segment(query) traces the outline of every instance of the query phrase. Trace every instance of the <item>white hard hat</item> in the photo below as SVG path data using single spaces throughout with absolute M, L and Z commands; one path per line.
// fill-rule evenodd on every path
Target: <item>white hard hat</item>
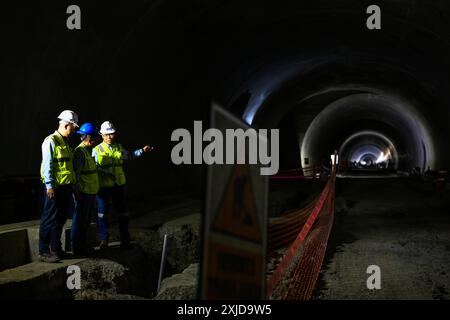
M 109 121 L 106 121 L 101 124 L 100 133 L 103 134 L 112 134 L 116 132 L 115 125 L 114 127 L 113 123 Z
M 62 120 L 73 124 L 78 127 L 78 115 L 74 112 L 70 110 L 63 110 L 58 117 L 59 120 Z

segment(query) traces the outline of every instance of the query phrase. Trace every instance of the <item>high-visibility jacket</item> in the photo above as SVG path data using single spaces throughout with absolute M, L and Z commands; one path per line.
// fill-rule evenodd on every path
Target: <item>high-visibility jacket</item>
M 76 178 L 72 163 L 73 159 L 73 154 L 72 150 L 68 144 L 56 130 L 53 134 L 49 135 L 46 139 L 52 139 L 55 145 L 52 156 L 52 172 L 57 186 L 62 185 L 74 184 L 76 182 Z M 44 183 L 43 166 L 41 161 L 41 178 Z
M 110 150 L 109 145 L 104 142 L 95 147 L 97 154 L 97 163 L 98 167 L 102 169 L 102 171 L 106 173 L 111 174 L 115 177 L 115 181 L 108 175 L 103 174 L 99 174 L 100 188 L 109 187 L 116 185 L 120 186 L 126 184 L 126 179 L 123 168 L 123 149 L 120 143 L 116 143 L 112 145 L 112 150 Z
M 77 146 L 74 152 L 82 152 L 84 159 L 84 164 L 80 171 L 79 179 L 78 183 L 80 191 L 87 194 L 97 194 L 99 187 L 99 180 L 97 168 L 95 161 L 90 151 L 87 146 L 83 142 Z

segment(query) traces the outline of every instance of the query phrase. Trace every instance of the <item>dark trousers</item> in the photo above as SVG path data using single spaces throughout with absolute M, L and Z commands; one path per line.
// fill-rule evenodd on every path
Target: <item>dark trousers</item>
M 87 252 L 87 243 L 88 231 L 90 223 L 95 207 L 96 194 L 93 195 L 80 192 L 80 198 L 76 202 L 75 210 L 74 210 L 72 219 L 71 240 L 72 250 L 74 254 L 83 254 Z
M 56 187 L 55 192 L 55 197 L 51 199 L 47 197 L 45 185 L 44 188 L 44 204 L 41 216 L 39 235 L 39 250 L 40 254 L 49 253 L 50 251 L 57 252 L 62 250 L 61 238 L 63 227 L 66 222 L 70 212 L 73 207 L 73 192 L 72 185 L 61 185 Z
M 110 214 L 110 204 L 112 204 L 119 217 L 119 229 L 121 238 L 121 242 L 128 243 L 130 240 L 128 229 L 128 211 L 126 206 L 125 197 L 125 186 L 113 186 L 115 187 L 100 188 L 97 196 L 98 216 L 98 220 L 99 236 L 100 240 L 107 240 L 109 236 L 108 227 L 108 222 Z

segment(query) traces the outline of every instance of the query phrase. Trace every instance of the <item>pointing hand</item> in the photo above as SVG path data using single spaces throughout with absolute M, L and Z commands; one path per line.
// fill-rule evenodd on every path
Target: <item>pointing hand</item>
M 148 152 L 154 150 L 154 147 L 150 146 L 151 145 L 147 145 L 145 146 L 141 149 L 145 152 Z

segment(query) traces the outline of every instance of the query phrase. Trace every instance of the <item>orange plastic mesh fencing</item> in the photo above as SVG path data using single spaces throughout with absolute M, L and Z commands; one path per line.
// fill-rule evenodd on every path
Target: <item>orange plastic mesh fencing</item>
M 277 296 L 286 299 L 310 299 L 318 277 L 325 254 L 327 244 L 333 221 L 334 213 L 334 198 L 335 172 L 333 171 L 332 175 L 308 218 L 293 242 L 269 279 L 267 283 L 267 293 L 270 298 L 278 285 L 278 291 Z
M 305 240 L 303 246 L 303 251 L 299 261 L 295 266 L 291 276 L 291 281 L 285 294 L 283 299 L 309 300 L 311 297 L 320 272 L 325 254 L 329 236 L 333 222 L 334 215 L 333 204 L 333 193 L 330 192 L 327 200 L 312 230 Z

